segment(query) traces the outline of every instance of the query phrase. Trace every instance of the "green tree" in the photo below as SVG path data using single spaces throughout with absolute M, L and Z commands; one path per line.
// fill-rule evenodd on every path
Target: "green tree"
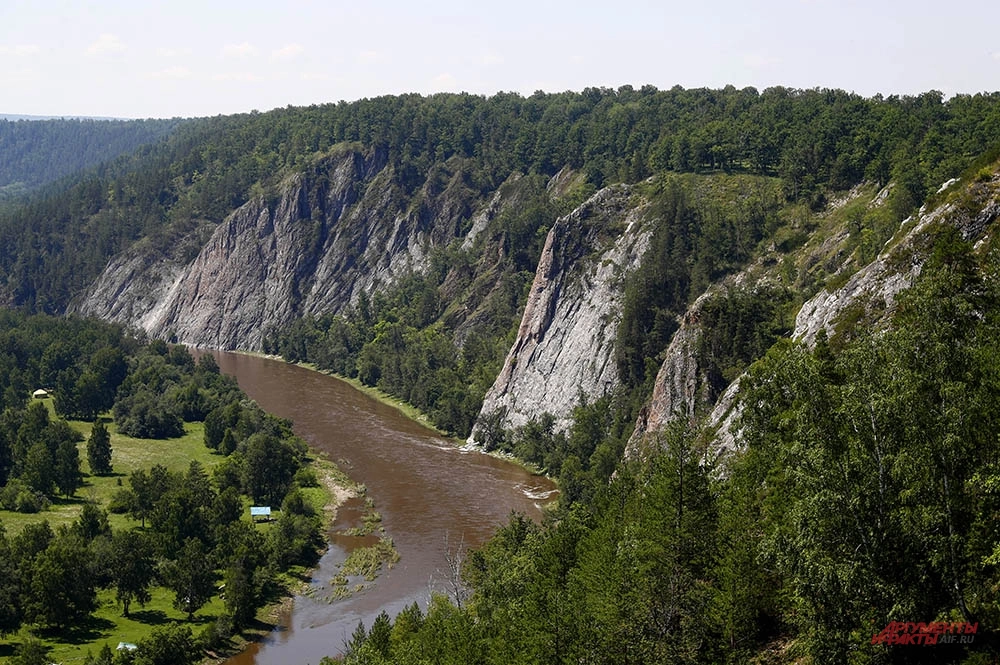
M 148 636 L 139 641 L 134 657 L 133 665 L 188 665 L 196 660 L 198 656 L 198 649 L 192 634 L 190 627 L 177 624 L 168 624 L 154 627 Z
M 215 579 L 215 572 L 208 552 L 203 544 L 197 539 L 189 538 L 184 544 L 176 560 L 168 562 L 164 570 L 164 578 L 167 586 L 175 595 L 174 608 L 187 613 L 188 621 L 192 621 L 196 611 L 206 604 L 213 594 Z
M 255 579 L 256 569 L 249 568 L 244 558 L 237 558 L 225 570 L 223 577 L 223 582 L 225 586 L 225 603 L 226 611 L 232 621 L 233 627 L 239 629 L 248 625 L 253 619 L 260 604 L 261 590 Z
M 147 539 L 140 533 L 129 529 L 114 532 L 112 539 L 113 564 L 112 579 L 116 592 L 116 598 L 123 606 L 123 616 L 129 617 L 131 603 L 135 601 L 144 606 L 151 598 L 150 590 L 155 574 L 155 563 L 151 547 Z
M 22 595 L 21 580 L 18 574 L 18 566 L 4 528 L 0 522 L 0 635 L 5 635 L 15 631 L 20 627 L 22 618 Z
M 91 576 L 80 572 L 89 570 L 89 557 L 86 543 L 77 535 L 67 531 L 58 535 L 45 550 L 39 553 L 31 566 L 28 601 L 25 608 L 26 618 L 30 621 L 60 629 L 83 622 L 97 606 L 96 590 Z
M 112 469 L 111 459 L 112 451 L 110 434 L 103 420 L 98 419 L 93 426 L 87 445 L 87 454 L 89 467 L 94 475 L 106 475 L 111 473 Z
M 55 485 L 64 496 L 72 496 L 82 483 L 79 460 L 79 452 L 76 444 L 68 440 L 64 440 L 56 450 L 54 473 Z
M 102 646 L 97 656 L 93 656 L 89 651 L 84 661 L 84 665 L 114 665 L 114 654 L 106 641 Z
M 80 419 L 94 421 L 101 410 L 108 408 L 105 404 L 104 395 L 106 391 L 99 376 L 90 370 L 86 370 L 79 375 L 72 389 L 73 395 L 72 410 L 66 413 L 67 416 L 74 416 Z
M 244 472 L 243 483 L 245 491 L 256 504 L 270 505 L 280 505 L 291 484 L 293 477 L 299 466 L 295 453 L 288 444 L 272 434 L 260 432 L 253 435 L 246 441 L 244 449 Z
M 147 472 L 141 469 L 134 471 L 130 474 L 129 481 L 135 499 L 130 504 L 129 509 L 134 519 L 140 519 L 144 529 L 145 521 L 151 514 L 158 501 L 170 488 L 172 482 L 169 472 L 161 465 L 155 465 Z
M 83 505 L 79 518 L 73 525 L 73 530 L 77 533 L 88 543 L 99 536 L 111 536 L 111 530 L 108 521 L 108 516 L 107 512 L 97 505 L 89 502 Z
M 23 638 L 13 657 L 8 661 L 12 665 L 49 665 L 50 659 L 48 656 L 48 651 L 43 642 L 31 633 L 26 633 Z
M 28 449 L 24 464 L 24 470 L 21 478 L 34 491 L 43 494 L 52 494 L 55 486 L 55 472 L 53 456 L 45 442 L 38 440 Z

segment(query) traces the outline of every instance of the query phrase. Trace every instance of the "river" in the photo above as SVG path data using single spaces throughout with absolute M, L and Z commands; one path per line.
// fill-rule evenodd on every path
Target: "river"
M 241 388 L 266 411 L 292 421 L 295 432 L 315 450 L 324 452 L 354 480 L 364 484 L 401 559 L 364 590 L 340 600 L 332 600 L 330 581 L 346 557 L 351 539 L 330 534 L 331 545 L 313 575 L 308 594 L 295 597 L 292 611 L 269 638 L 228 661 L 228 665 L 272 665 L 317 664 L 324 655 L 337 655 L 361 619 L 368 627 L 382 609 L 393 615 L 414 600 L 425 607 L 432 588 L 445 593 L 449 586 L 449 552 L 481 546 L 515 510 L 539 519 L 540 504 L 554 496 L 554 484 L 513 464 L 478 452 L 464 450 L 397 411 L 333 377 L 279 361 L 232 353 L 212 352 L 223 372 L 236 376 Z M 359 524 L 362 501 L 351 501 L 340 510 L 334 531 Z

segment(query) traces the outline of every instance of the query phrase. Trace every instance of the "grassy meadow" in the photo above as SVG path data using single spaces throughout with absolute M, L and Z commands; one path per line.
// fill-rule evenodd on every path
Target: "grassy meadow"
M 107 416 L 106 421 L 111 437 L 113 474 L 105 476 L 91 475 L 87 461 L 86 445 L 93 423 L 70 420 L 70 425 L 84 436 L 78 446 L 84 482 L 73 497 L 58 497 L 47 510 L 32 514 L 0 510 L 0 521 L 10 537 L 20 532 L 26 525 L 47 520 L 54 530 L 73 524 L 85 503 L 92 502 L 106 509 L 114 493 L 123 487 L 129 487 L 128 477 L 134 471 L 160 464 L 172 472 L 185 471 L 193 460 L 199 462 L 208 474 L 225 459 L 204 445 L 204 427 L 202 423 L 186 423 L 183 437 L 164 440 L 139 439 L 121 435 Z M 152 587 L 152 600 L 144 606 L 133 604 L 129 618 L 123 617 L 113 589 L 98 590 L 98 608 L 86 624 L 74 627 L 71 631 L 38 630 L 33 632 L 49 649 L 48 657 L 52 663 L 82 663 L 89 652 L 96 655 L 105 642 L 114 650 L 119 642 L 137 643 L 149 634 L 154 627 L 170 622 L 187 623 L 186 613 L 173 609 L 173 594 L 163 587 Z M 336 487 L 345 487 L 351 481 L 331 463 L 325 460 L 312 460 L 313 467 L 325 482 L 302 490 L 304 498 L 319 511 L 331 506 Z M 216 594 L 209 602 L 195 613 L 194 621 L 188 624 L 195 635 L 224 613 L 224 600 Z M 244 638 L 252 638 L 255 631 L 266 635 L 277 619 L 282 598 L 274 597 L 270 604 L 259 611 L 257 624 Z M 24 637 L 24 629 L 19 633 L 0 637 L 0 663 L 6 662 L 16 651 Z M 279 576 L 279 584 L 289 591 L 309 578 L 304 567 L 295 567 Z M 140 524 L 126 515 L 109 514 L 109 521 L 113 529 L 137 528 Z M 257 523 L 258 528 L 270 529 L 274 521 Z M 237 651 L 243 642 L 236 637 L 232 648 Z M 251 519 L 246 508 L 243 519 Z

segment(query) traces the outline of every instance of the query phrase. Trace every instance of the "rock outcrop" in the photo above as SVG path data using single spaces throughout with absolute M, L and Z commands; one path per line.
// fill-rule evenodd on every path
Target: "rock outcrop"
M 222 224 L 194 223 L 172 242 L 145 240 L 115 258 L 72 310 L 144 329 L 151 335 L 193 345 L 227 349 L 260 350 L 269 329 L 283 327 L 301 316 L 335 314 L 412 272 L 427 271 L 434 248 L 454 247 L 484 251 L 474 275 L 448 275 L 440 290 L 445 300 L 462 293 L 463 284 L 476 283 L 473 301 L 451 309 L 446 322 L 459 346 L 470 328 L 491 315 L 479 306 L 501 276 L 508 249 L 496 234 L 505 214 L 531 202 L 539 189 L 538 177 L 513 174 L 493 192 L 474 191 L 457 161 L 438 167 L 416 191 L 403 192 L 383 154 L 344 149 L 318 160 L 310 169 L 286 179 L 269 198 L 257 197 L 237 209 Z M 485 400 L 469 441 L 477 441 L 486 427 L 516 428 L 549 412 L 560 430 L 568 428 L 574 407 L 617 389 L 619 382 L 614 349 L 627 276 L 638 267 L 649 243 L 653 206 L 644 196 L 644 186 L 617 185 L 598 191 L 574 211 L 554 221 L 545 242 L 515 340 Z M 780 285 L 790 262 L 822 267 L 840 286 L 820 289 L 805 301 L 795 318 L 793 337 L 811 346 L 821 329 L 834 336 L 839 321 L 863 308 L 882 316 L 891 311 L 897 294 L 911 284 L 923 263 L 915 241 L 929 224 L 939 220 L 957 225 L 969 240 L 978 240 L 1000 212 L 997 177 L 967 186 L 961 206 L 951 201 L 906 220 L 880 254 L 866 266 L 854 266 L 849 231 L 833 222 L 798 250 L 766 248 L 744 270 L 714 285 L 691 304 L 664 355 L 651 398 L 638 420 L 627 454 L 638 454 L 643 442 L 677 418 L 692 420 L 706 414 L 718 433 L 717 453 L 737 446 L 732 429 L 739 413 L 738 380 L 720 395 L 698 363 L 697 350 L 703 332 L 698 310 L 711 294 L 768 281 Z M 579 185 L 579 176 L 566 168 L 548 181 L 543 192 L 555 200 Z M 829 208 L 829 216 L 864 194 L 871 209 L 883 204 L 889 188 L 873 196 L 872 188 L 860 186 Z
M 336 313 L 354 302 L 359 295 L 390 284 L 404 274 L 425 269 L 431 247 L 455 240 L 461 221 L 469 216 L 468 197 L 457 175 L 439 191 L 419 191 L 406 206 L 386 167 L 383 154 L 348 152 L 326 158 L 309 172 L 287 179 L 274 202 L 259 197 L 246 203 L 218 226 L 192 262 L 153 252 L 146 244 L 137 245 L 112 263 L 73 309 L 77 312 L 141 327 L 151 335 L 193 345 L 226 349 L 259 350 L 268 328 L 283 326 L 301 315 Z
M 1000 215 L 1000 176 L 995 176 L 990 182 L 973 184 L 968 189 L 964 208 L 947 201 L 903 221 L 895 235 L 876 258 L 856 271 L 839 287 L 821 289 L 802 304 L 796 315 L 792 338 L 812 348 L 821 329 L 831 338 L 838 333 L 838 325 L 846 317 L 862 318 L 875 323 L 884 322 L 893 311 L 899 293 L 910 286 L 919 274 L 925 258 L 919 246 L 922 232 L 936 222 L 951 224 L 961 231 L 966 240 L 977 242 Z M 739 400 L 740 382 L 739 377 L 713 400 L 698 367 L 694 351 L 700 331 L 697 321 L 702 296 L 691 306 L 667 350 L 655 382 L 653 395 L 641 414 L 626 451 L 627 456 L 637 456 L 648 440 L 676 419 L 692 419 L 698 411 L 708 414 L 703 421 L 714 431 L 714 442 L 708 453 L 713 458 L 722 457 L 739 447 L 738 422 L 742 406 Z M 851 254 L 838 248 L 848 240 L 848 234 L 834 228 L 830 237 L 815 240 L 824 254 L 842 256 L 840 270 L 847 270 Z M 744 282 L 750 279 L 767 279 L 767 273 L 752 269 L 735 277 L 735 281 Z M 883 203 L 890 188 L 884 188 L 867 204 L 872 208 Z M 958 181 L 952 180 L 941 187 L 939 194 Z M 812 251 L 806 246 L 803 255 Z
M 566 429 L 573 409 L 581 401 L 597 398 L 619 385 L 614 358 L 614 346 L 625 277 L 637 267 L 648 242 L 648 234 L 641 223 L 644 207 L 632 200 L 633 192 L 629 187 L 621 186 L 601 190 L 571 214 L 559 219 L 549 231 L 517 334 L 500 373 L 485 398 L 479 422 L 469 441 L 477 441 L 483 420 L 499 414 L 499 424 L 506 428 L 518 427 L 548 412 L 555 416 L 557 429 Z

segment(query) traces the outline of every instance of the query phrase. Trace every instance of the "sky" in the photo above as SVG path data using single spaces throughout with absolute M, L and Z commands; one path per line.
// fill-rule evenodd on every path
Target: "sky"
M 687 2 L 624 0 L 506 0 L 489 2 L 437 0 L 327 1 L 289 0 L 134 0 L 122 1 L 0 0 L 0 114 L 137 118 L 211 116 L 403 93 L 468 92 L 478 94 L 578 91 L 588 87 L 745 87 L 839 88 L 866 96 L 940 91 L 947 95 L 1000 90 L 1000 1 L 846 0 L 691 0 Z

